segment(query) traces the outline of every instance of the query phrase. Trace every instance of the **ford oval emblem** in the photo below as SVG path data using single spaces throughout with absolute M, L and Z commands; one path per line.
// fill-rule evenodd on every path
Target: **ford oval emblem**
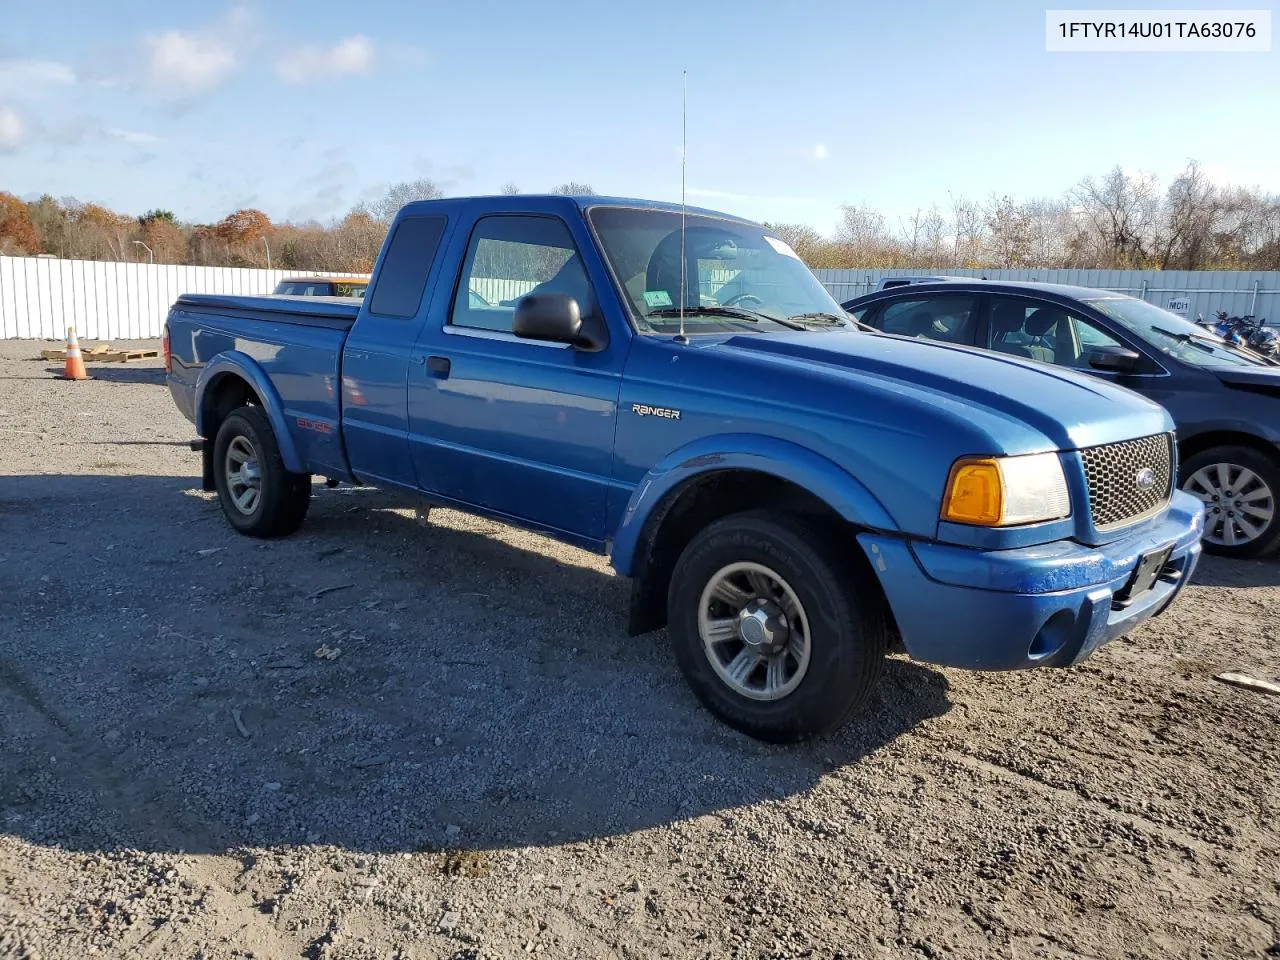
M 1135 477 L 1136 486 L 1143 491 L 1150 490 L 1156 484 L 1156 473 L 1154 469 L 1149 467 L 1145 467 L 1138 471 Z

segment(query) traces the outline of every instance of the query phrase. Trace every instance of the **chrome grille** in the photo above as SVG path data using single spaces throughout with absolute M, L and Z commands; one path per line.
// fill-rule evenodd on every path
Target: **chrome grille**
M 1137 439 L 1087 448 L 1080 451 L 1086 475 L 1092 520 L 1096 529 L 1105 530 L 1136 520 L 1156 510 L 1168 501 L 1172 493 L 1173 470 L 1173 443 L 1171 434 L 1159 434 Z

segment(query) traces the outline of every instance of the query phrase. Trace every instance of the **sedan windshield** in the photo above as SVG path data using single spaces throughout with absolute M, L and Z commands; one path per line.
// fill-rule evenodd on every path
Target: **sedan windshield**
M 785 330 L 858 329 L 850 318 L 786 243 L 756 225 L 698 214 L 687 214 L 682 235 L 681 213 L 674 211 L 603 206 L 592 208 L 588 214 L 609 264 L 623 288 L 639 329 L 645 333 L 668 334 L 680 332 L 682 301 L 686 334 L 736 332 L 779 332 Z
M 1208 330 L 1173 313 L 1141 300 L 1129 297 L 1094 298 L 1084 301 L 1118 322 L 1141 339 L 1176 360 L 1195 366 L 1272 366 L 1266 360 L 1256 354 L 1233 345 Z

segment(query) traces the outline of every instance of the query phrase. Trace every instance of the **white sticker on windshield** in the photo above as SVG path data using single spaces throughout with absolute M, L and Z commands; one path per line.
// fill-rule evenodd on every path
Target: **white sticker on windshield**
M 793 249 L 785 242 L 777 238 L 765 234 L 764 238 L 775 251 L 782 255 L 791 257 L 795 259 L 800 259 Z

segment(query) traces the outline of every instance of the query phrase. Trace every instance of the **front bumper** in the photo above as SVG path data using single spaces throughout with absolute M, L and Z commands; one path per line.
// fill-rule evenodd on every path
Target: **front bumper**
M 1133 536 L 1094 548 L 1068 540 L 1013 550 L 984 550 L 865 534 L 858 538 L 881 582 L 908 653 L 916 660 L 987 671 L 1076 664 L 1107 643 L 1165 610 L 1189 580 L 1200 557 L 1204 510 L 1200 500 L 1176 490 L 1164 518 Z M 1143 556 L 1168 546 L 1173 548 L 1156 585 L 1121 605 L 1116 601 Z

